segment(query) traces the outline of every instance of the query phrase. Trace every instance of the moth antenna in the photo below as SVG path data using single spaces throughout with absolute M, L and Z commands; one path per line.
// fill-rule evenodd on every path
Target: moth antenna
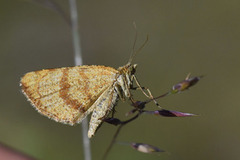
M 130 57 L 128 62 L 130 65 L 132 61 L 135 53 L 135 48 L 138 34 L 136 24 L 134 20 L 133 24 L 135 31 L 134 41 L 132 51 L 130 55 Z
M 147 43 L 149 39 L 149 38 L 148 34 L 144 43 L 143 43 L 137 51 L 132 52 L 131 56 L 128 62 L 130 65 L 131 63 L 134 58 L 141 50 Z M 135 43 L 134 44 L 135 46 Z

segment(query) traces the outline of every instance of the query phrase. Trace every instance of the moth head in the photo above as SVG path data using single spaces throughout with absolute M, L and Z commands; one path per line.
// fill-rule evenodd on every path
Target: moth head
M 134 75 L 136 71 L 137 65 L 138 64 L 131 64 L 129 63 L 124 66 L 118 68 L 118 70 L 120 73 L 121 74 L 127 75 L 131 77 L 131 75 Z

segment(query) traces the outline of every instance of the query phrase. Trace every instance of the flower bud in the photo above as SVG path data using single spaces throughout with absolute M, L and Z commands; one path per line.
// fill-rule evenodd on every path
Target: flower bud
M 172 111 L 163 109 L 162 110 L 150 111 L 145 111 L 144 113 L 150 114 L 159 115 L 166 117 L 185 117 L 196 116 L 195 114 L 187 113 L 180 112 L 176 111 Z
M 163 152 L 165 151 L 161 150 L 158 148 L 154 146 L 148 144 L 140 143 L 131 143 L 131 146 L 135 149 L 140 152 L 147 153 L 159 152 Z
M 186 79 L 180 82 L 172 87 L 172 93 L 177 93 L 185 90 L 191 87 L 197 83 L 200 79 L 201 77 L 202 79 L 202 76 L 189 78 L 189 76 L 187 76 Z

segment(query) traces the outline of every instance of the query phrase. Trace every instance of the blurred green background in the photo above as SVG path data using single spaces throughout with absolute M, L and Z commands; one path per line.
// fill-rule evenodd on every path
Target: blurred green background
M 124 145 L 114 145 L 107 159 L 119 160 L 123 159 L 154 160 L 158 159 L 167 160 L 201 160 L 205 159 L 228 160 L 238 159 L 240 150 L 240 132 L 239 123 L 240 107 L 239 89 L 240 73 L 239 69 L 240 65 L 240 2 L 236 0 L 201 1 L 191 0 L 130 0 L 126 1 L 108 0 L 103 1 L 79 0 L 78 7 L 81 42 L 84 64 L 91 64 L 111 66 L 116 68 L 125 64 L 129 57 L 133 44 L 135 32 L 132 23 L 136 22 L 138 30 L 137 48 L 143 43 L 148 33 L 150 39 L 148 43 L 134 59 L 134 63 L 138 63 L 138 69 L 136 75 L 143 86 L 149 87 L 155 96 L 165 93 L 176 83 L 184 79 L 190 71 L 193 76 L 205 75 L 198 85 L 183 93 L 167 97 L 159 100 L 160 105 L 167 109 L 199 114 L 199 117 L 183 118 L 168 118 L 145 115 L 123 128 L 118 138 L 120 142 L 142 142 L 154 145 L 169 152 L 158 155 L 140 153 Z M 16 0 L 12 1 L 2 0 L 0 4 L 0 72 L 1 76 L 0 85 L 0 142 L 10 146 L 39 159 L 50 160 L 83 159 L 83 152 L 80 125 L 73 127 L 57 123 L 39 114 L 31 106 L 22 93 L 19 84 L 20 79 L 26 72 L 48 68 L 54 68 L 68 66 L 73 66 L 74 61 L 72 40 L 70 27 L 58 13 L 31 0 Z M 104 123 L 95 136 L 91 139 L 93 160 L 100 159 L 107 147 L 117 127 Z M 128 103 L 120 102 L 116 108 L 118 117 L 125 119 L 124 114 L 131 109 Z M 69 5 L 67 0 L 58 0 L 57 2 L 68 15 Z M 136 98 L 145 100 L 141 93 L 134 93 Z M 153 103 L 147 106 L 152 110 L 157 109 Z

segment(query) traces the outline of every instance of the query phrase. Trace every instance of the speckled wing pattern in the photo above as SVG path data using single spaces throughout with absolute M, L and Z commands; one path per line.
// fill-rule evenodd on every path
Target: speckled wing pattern
M 42 114 L 58 122 L 73 125 L 82 121 L 89 113 L 93 111 L 97 111 L 96 107 L 104 106 L 106 111 L 106 105 L 111 105 L 116 102 L 117 93 L 113 91 L 116 78 L 118 71 L 113 68 L 109 67 L 101 66 L 77 66 L 75 67 L 71 67 L 52 69 L 48 69 L 32 72 L 27 73 L 21 80 L 21 85 L 24 93 L 28 99 L 37 110 Z M 103 94 L 110 96 L 107 100 L 103 98 L 98 98 Z M 103 102 L 105 105 L 101 105 Z M 99 122 L 99 119 L 95 120 Z M 95 102 L 98 100 L 100 102 Z
M 92 106 L 90 110 L 93 108 L 93 112 L 89 123 L 88 137 L 91 138 L 94 134 L 96 131 L 98 127 L 102 122 L 102 121 L 104 117 L 105 119 L 108 114 L 116 104 L 117 103 L 118 95 L 117 91 L 115 89 L 115 85 L 118 83 L 114 83 L 113 86 L 110 86 L 103 92 Z

